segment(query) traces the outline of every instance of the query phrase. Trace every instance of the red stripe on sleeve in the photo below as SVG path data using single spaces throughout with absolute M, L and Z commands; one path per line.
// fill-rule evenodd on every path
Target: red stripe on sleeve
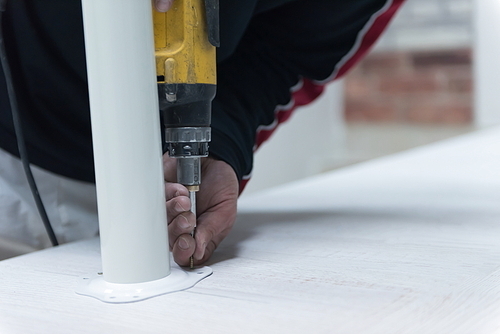
M 291 88 L 291 102 L 285 106 L 277 106 L 275 110 L 275 121 L 271 124 L 266 126 L 262 126 L 257 129 L 256 140 L 254 151 L 264 142 L 269 138 L 280 124 L 288 120 L 297 107 L 303 106 L 308 104 L 315 100 L 324 91 L 324 85 L 343 76 L 356 64 L 364 57 L 387 27 L 394 15 L 405 0 L 389 0 L 383 8 L 374 14 L 362 31 L 361 30 L 353 47 L 339 63 L 335 70 L 329 78 L 323 81 L 315 81 L 307 79 L 302 79 L 302 85 L 297 89 Z M 240 193 L 249 179 L 251 175 L 246 175 L 240 184 Z

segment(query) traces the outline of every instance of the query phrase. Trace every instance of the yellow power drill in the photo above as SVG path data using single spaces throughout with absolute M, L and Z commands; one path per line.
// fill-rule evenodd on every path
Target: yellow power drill
M 219 45 L 219 31 L 218 0 L 175 0 L 171 8 L 165 14 L 153 10 L 156 66 L 160 106 L 165 127 L 165 140 L 169 156 L 177 159 L 177 182 L 184 185 L 188 188 L 191 201 L 191 210 L 196 216 L 196 193 L 199 189 L 201 181 L 201 158 L 208 156 L 208 147 L 211 136 L 211 104 L 216 92 L 216 49 Z M 193 267 L 193 257 L 189 266 Z

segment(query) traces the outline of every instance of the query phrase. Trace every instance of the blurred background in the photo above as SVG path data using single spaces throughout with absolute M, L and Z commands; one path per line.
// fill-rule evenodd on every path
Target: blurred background
M 500 123 L 500 94 L 497 81 L 500 77 L 500 49 L 497 45 L 500 37 L 500 0 L 407 0 L 385 33 L 368 55 L 342 80 L 329 85 L 325 93 L 313 104 L 297 110 L 290 120 L 280 127 L 267 142 L 256 153 L 254 170 L 243 196 L 277 185 L 448 138 Z

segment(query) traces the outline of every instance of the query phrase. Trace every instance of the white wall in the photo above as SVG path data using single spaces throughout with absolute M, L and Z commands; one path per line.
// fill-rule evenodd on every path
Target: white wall
M 470 47 L 474 36 L 472 20 L 473 2 L 483 0 L 407 0 L 396 15 L 389 28 L 378 42 L 374 51 L 401 50 L 455 49 L 458 48 Z
M 482 127 L 500 124 L 500 0 L 476 0 L 474 18 L 476 35 L 474 48 L 475 64 L 474 78 L 475 82 L 475 122 L 477 126 Z
M 243 196 L 259 190 L 300 179 L 326 170 L 334 156 L 344 147 L 345 133 L 343 117 L 343 111 L 342 82 L 336 82 L 327 86 L 325 91 L 313 104 L 297 109 L 290 119 L 279 127 L 268 141 L 262 145 L 256 153 L 252 177 L 245 190 Z

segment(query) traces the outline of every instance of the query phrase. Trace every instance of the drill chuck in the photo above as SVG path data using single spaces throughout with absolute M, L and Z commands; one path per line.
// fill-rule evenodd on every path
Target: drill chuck
M 177 158 L 177 182 L 187 186 L 198 186 L 201 182 L 201 171 L 200 158 L 208 156 L 208 144 L 210 140 L 210 127 L 177 127 L 175 128 L 166 128 L 165 135 L 169 156 Z
M 193 158 L 177 158 L 177 182 L 189 187 L 190 186 L 199 186 L 201 182 L 201 169 L 200 158 L 197 157 Z
M 167 144 L 167 149 L 171 157 L 204 157 L 208 156 L 208 143 L 210 142 L 211 132 L 210 127 L 177 127 L 175 128 L 166 128 L 165 133 L 165 140 Z

